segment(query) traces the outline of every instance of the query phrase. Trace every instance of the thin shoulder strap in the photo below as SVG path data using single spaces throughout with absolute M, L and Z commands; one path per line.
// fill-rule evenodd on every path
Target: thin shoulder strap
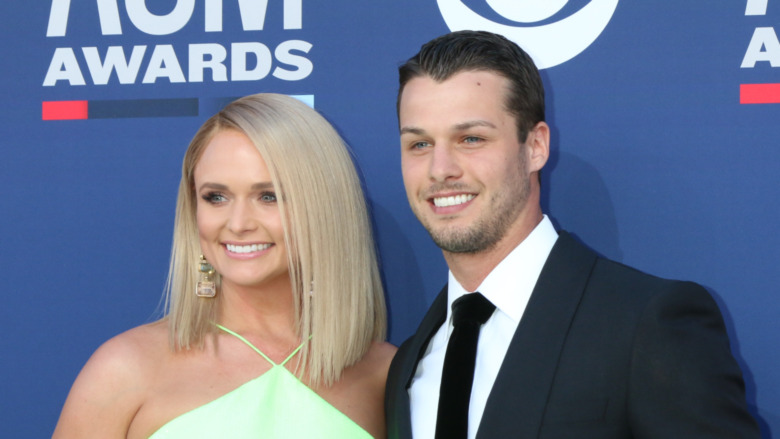
M 236 337 L 242 341 L 250 347 L 270 363 L 273 365 L 276 365 L 276 363 L 270 359 L 270 358 L 251 343 L 239 334 L 219 324 L 215 324 L 218 328 Z M 293 357 L 297 354 L 306 342 L 303 342 L 285 359 L 279 365 L 283 366 Z
M 239 334 L 219 324 L 216 324 L 217 327 L 227 333 L 232 335 L 236 337 L 250 347 L 270 363 L 273 365 L 277 365 L 270 358 L 242 336 Z
M 284 360 L 279 364 L 283 366 L 291 359 L 291 358 L 297 354 L 306 342 L 304 341 Z

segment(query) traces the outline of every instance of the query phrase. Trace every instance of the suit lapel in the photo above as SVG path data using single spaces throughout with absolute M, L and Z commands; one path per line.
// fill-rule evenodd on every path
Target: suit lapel
M 445 321 L 447 313 L 447 287 L 446 284 L 435 299 L 420 325 L 417 332 L 411 340 L 410 350 L 409 355 L 414 360 L 408 363 L 410 367 L 408 369 L 404 368 L 405 386 L 407 390 L 411 385 L 411 381 L 416 371 L 417 365 L 419 361 L 423 356 L 429 342 L 438 329 Z
M 390 438 L 411 438 L 410 404 L 408 390 L 415 374 L 418 363 L 424 353 L 431 338 L 446 319 L 447 311 L 447 287 L 445 286 L 434 301 L 422 321 L 416 333 L 400 347 L 396 357 L 399 361 L 397 373 L 390 373 L 388 380 L 394 381 L 387 387 L 394 389 L 388 402 L 392 408 L 392 415 L 388 422 L 388 429 Z
M 562 231 L 540 275 L 524 314 L 514 335 L 487 402 L 477 435 L 478 439 L 513 437 L 534 438 L 538 435 L 550 389 L 564 342 L 596 259 L 595 254 L 577 242 L 567 233 Z

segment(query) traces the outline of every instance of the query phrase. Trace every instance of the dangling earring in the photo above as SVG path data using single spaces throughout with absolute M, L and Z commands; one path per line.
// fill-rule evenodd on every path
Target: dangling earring
M 213 266 L 207 261 L 203 255 L 200 255 L 200 259 L 198 267 L 198 270 L 200 274 L 200 278 L 197 283 L 195 293 L 197 297 L 213 298 L 216 294 L 216 284 L 213 277 L 215 273 Z

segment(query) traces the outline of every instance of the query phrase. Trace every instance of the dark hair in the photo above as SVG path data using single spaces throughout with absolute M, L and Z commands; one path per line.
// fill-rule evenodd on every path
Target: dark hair
M 516 44 L 501 35 L 483 31 L 458 31 L 435 38 L 422 46 L 419 52 L 399 68 L 399 88 L 397 100 L 397 112 L 400 108 L 401 95 L 407 82 L 417 77 L 427 76 L 438 82 L 444 81 L 457 73 L 464 71 L 490 71 L 509 79 L 510 88 L 504 103 L 507 111 L 515 117 L 520 142 L 525 142 L 529 131 L 539 122 L 545 120 L 544 89 L 538 70 L 529 55 Z

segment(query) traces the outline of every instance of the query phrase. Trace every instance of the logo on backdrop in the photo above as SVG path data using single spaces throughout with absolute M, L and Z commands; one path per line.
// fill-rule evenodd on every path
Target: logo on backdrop
M 768 26 L 760 26 L 755 28 L 747 48 L 741 64 L 741 69 L 762 69 L 768 66 L 772 68 L 780 67 L 780 42 L 774 27 Z M 740 104 L 755 104 L 780 103 L 780 83 L 753 83 L 740 85 Z M 747 0 L 745 16 L 756 17 L 750 20 L 756 24 L 767 23 L 772 23 L 771 18 L 767 20 L 767 13 L 769 0 Z M 776 70 L 768 70 L 767 78 L 771 75 L 777 80 Z
M 539 70 L 555 66 L 570 60 L 582 52 L 594 42 L 607 26 L 618 4 L 618 0 L 593 0 L 571 15 L 555 21 L 555 16 L 564 9 L 569 0 L 485 0 L 491 9 L 505 20 L 489 18 L 474 11 L 461 0 L 437 0 L 440 11 L 450 31 L 469 30 L 481 30 L 501 34 L 521 46 L 533 58 Z
M 302 0 L 288 0 L 272 3 L 283 10 L 271 12 L 282 20 L 280 24 L 266 18 L 269 1 L 249 1 L 227 2 L 223 7 L 223 0 L 175 0 L 172 9 L 161 15 L 150 11 L 145 0 L 99 0 L 95 2 L 76 2 L 72 8 L 70 0 L 52 0 L 46 36 L 56 46 L 42 81 L 43 87 L 69 87 L 81 91 L 83 86 L 175 84 L 213 82 L 259 81 L 271 77 L 286 81 L 301 81 L 313 72 L 313 64 L 307 56 L 312 47 L 311 43 L 298 39 L 290 39 L 271 46 L 255 40 L 264 27 L 272 27 L 286 31 L 302 30 Z M 132 101 L 65 101 L 43 102 L 43 119 L 79 119 L 101 117 L 143 117 L 180 116 L 197 114 L 198 99 L 152 99 Z M 171 45 L 173 36 L 189 25 L 190 30 L 201 28 L 204 36 L 216 39 L 223 30 L 223 12 L 231 16 L 240 16 L 240 22 L 228 27 L 243 29 L 246 40 L 225 44 L 205 42 L 200 34 L 197 43 Z M 118 45 L 118 37 L 133 33 L 145 42 L 151 40 L 159 44 Z M 83 28 L 99 28 L 100 35 L 84 43 Z M 85 47 L 70 47 L 69 41 Z M 204 10 L 195 13 L 196 5 Z

